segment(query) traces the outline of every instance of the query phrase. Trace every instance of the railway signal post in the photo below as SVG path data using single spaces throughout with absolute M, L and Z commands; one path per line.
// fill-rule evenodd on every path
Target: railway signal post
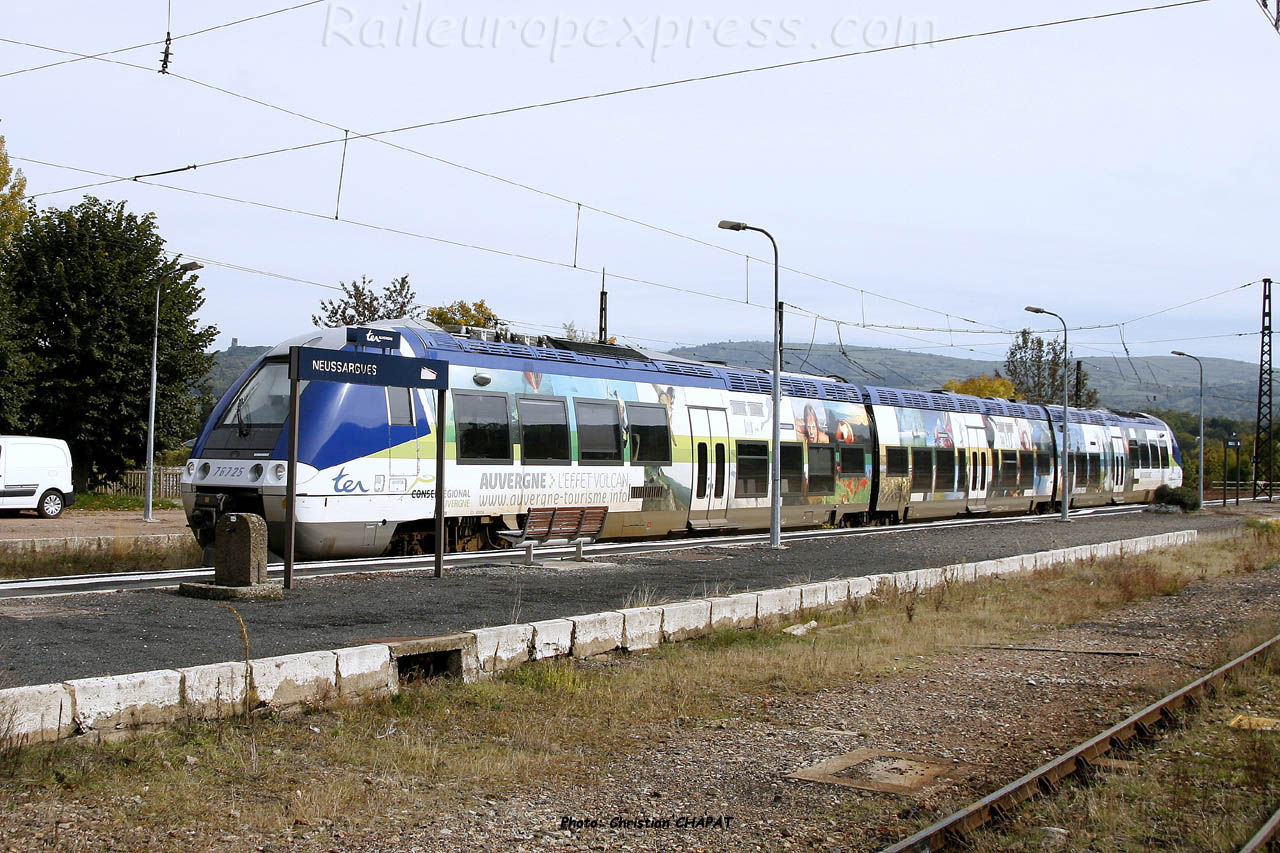
M 285 505 L 286 535 L 284 561 L 284 588 L 292 588 L 295 544 L 298 451 L 300 428 L 300 382 L 306 380 L 435 390 L 437 394 L 435 511 L 436 544 L 435 553 L 435 574 L 442 577 L 444 528 L 445 396 L 448 386 L 448 362 L 441 360 L 293 346 L 289 352 L 290 403 L 290 426 Z M 385 350 L 400 348 L 400 333 L 357 329 L 350 331 L 372 334 L 367 343 Z

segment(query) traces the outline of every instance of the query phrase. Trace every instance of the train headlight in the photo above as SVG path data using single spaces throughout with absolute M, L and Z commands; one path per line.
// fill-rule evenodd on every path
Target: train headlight
M 264 472 L 264 467 L 260 464 L 256 464 L 250 467 L 250 475 L 252 480 L 255 481 L 260 480 Z
M 287 472 L 286 465 L 282 463 L 276 463 L 272 469 L 273 476 L 277 481 L 285 478 Z
M 195 461 L 188 461 L 186 464 L 186 473 L 188 477 L 193 477 L 195 473 L 196 469 L 196 465 Z
M 210 472 L 211 468 L 210 464 L 206 462 L 199 466 L 199 477 L 202 479 L 208 476 Z

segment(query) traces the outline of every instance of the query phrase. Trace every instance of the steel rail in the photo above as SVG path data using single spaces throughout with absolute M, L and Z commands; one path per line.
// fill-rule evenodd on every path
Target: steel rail
M 1280 838 L 1280 808 L 1270 818 L 1248 842 L 1240 849 L 1240 853 L 1256 853 L 1267 850 L 1270 842 L 1275 839 Z
M 213 571 L 210 567 L 138 572 L 98 573 L 0 580 L 0 599 L 22 597 L 119 591 L 133 589 L 172 587 L 184 582 L 212 581 Z M 792 531 L 783 534 L 784 543 L 832 538 L 889 535 L 924 530 L 968 526 L 986 526 L 1043 522 L 1043 516 L 1016 516 L 1012 517 L 957 518 L 874 527 Z M 367 573 L 389 574 L 415 572 L 433 568 L 434 555 L 414 555 L 402 557 L 377 557 L 297 563 L 295 571 L 299 577 L 321 577 Z M 740 547 L 768 542 L 769 533 L 709 537 L 600 543 L 584 546 L 584 555 L 607 556 L 716 547 Z M 445 564 L 452 567 L 506 563 L 521 564 L 527 555 L 524 549 L 499 549 L 445 555 Z M 1141 512 L 1144 505 L 1121 505 L 1085 509 L 1073 513 L 1073 517 L 1108 516 Z M 576 555 L 576 545 L 540 547 L 534 552 L 539 559 L 556 559 Z M 282 562 L 268 564 L 268 576 L 282 577 Z
M 1091 761 L 1107 753 L 1113 746 L 1126 743 L 1136 735 L 1149 733 L 1156 724 L 1187 704 L 1194 704 L 1209 690 L 1216 690 L 1230 672 L 1280 643 L 1280 634 L 1259 646 L 1141 710 L 1121 722 L 967 807 L 901 841 L 884 849 L 881 853 L 920 853 L 939 850 L 990 821 L 992 817 L 1007 813 L 1020 804 L 1042 792 L 1049 792 L 1065 777 L 1088 770 Z

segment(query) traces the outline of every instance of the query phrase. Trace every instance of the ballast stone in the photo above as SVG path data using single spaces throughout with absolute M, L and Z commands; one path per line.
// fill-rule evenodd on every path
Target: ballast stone
M 572 655 L 577 658 L 585 658 L 622 648 L 624 616 L 620 613 L 612 611 L 581 616 L 571 617 L 573 632 Z
M 181 711 L 182 674 L 175 670 L 158 670 L 122 675 L 79 679 L 63 682 L 75 697 L 75 719 L 79 730 L 101 732 L 166 724 L 177 719 Z
M 713 630 L 740 629 L 752 629 L 756 627 L 757 617 L 758 596 L 753 593 L 744 593 L 729 596 L 709 598 L 711 606 L 711 626 Z
M 533 630 L 530 624 L 515 624 L 502 626 L 477 629 L 470 632 L 476 639 L 476 651 L 482 674 L 492 674 L 510 669 L 530 659 Z
M 336 688 L 340 697 L 365 696 L 382 696 L 394 693 L 397 688 L 396 672 L 393 667 L 390 648 L 384 644 L 370 644 L 333 650 L 336 660 Z
M 708 634 L 711 629 L 711 603 L 706 600 L 691 600 L 663 606 L 663 626 L 662 630 L 664 642 L 678 642 Z
M 224 662 L 178 669 L 183 681 L 183 699 L 184 713 L 191 717 L 205 719 L 214 719 L 244 711 L 248 666 L 243 662 Z
M 663 608 L 656 606 L 623 609 L 619 611 L 623 617 L 623 627 L 622 648 L 629 652 L 657 648 L 662 641 Z
M 336 693 L 336 655 L 331 651 L 317 651 L 251 660 L 253 684 L 260 702 L 279 709 L 302 705 L 323 705 Z
M 63 683 L 0 689 L 0 726 L 6 729 L 8 737 L 14 740 L 16 745 L 56 740 L 73 734 L 76 729 L 73 692 Z
M 534 660 L 568 656 L 572 651 L 574 623 L 568 619 L 551 619 L 532 623 L 532 652 Z

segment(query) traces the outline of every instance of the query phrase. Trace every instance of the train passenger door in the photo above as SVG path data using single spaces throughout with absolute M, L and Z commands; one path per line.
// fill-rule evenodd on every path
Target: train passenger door
M 987 445 L 986 434 L 983 428 L 969 426 L 967 447 L 963 449 L 968 455 L 968 498 L 967 505 L 970 510 L 986 510 L 989 469 L 992 459 Z
M 689 526 L 696 528 L 720 527 L 728 524 L 727 513 L 730 473 L 728 464 L 729 436 L 727 410 L 689 406 L 691 443 L 693 452 Z
M 396 387 L 385 387 L 388 411 L 388 482 L 386 491 L 392 494 L 404 494 L 412 488 L 418 477 L 419 469 L 417 438 L 417 423 L 419 415 L 416 404 L 418 395 L 412 389 Z
M 1123 436 L 1112 435 L 1112 475 L 1110 488 L 1115 502 L 1122 502 L 1128 474 L 1127 466 L 1128 460 L 1128 450 L 1127 443 Z

